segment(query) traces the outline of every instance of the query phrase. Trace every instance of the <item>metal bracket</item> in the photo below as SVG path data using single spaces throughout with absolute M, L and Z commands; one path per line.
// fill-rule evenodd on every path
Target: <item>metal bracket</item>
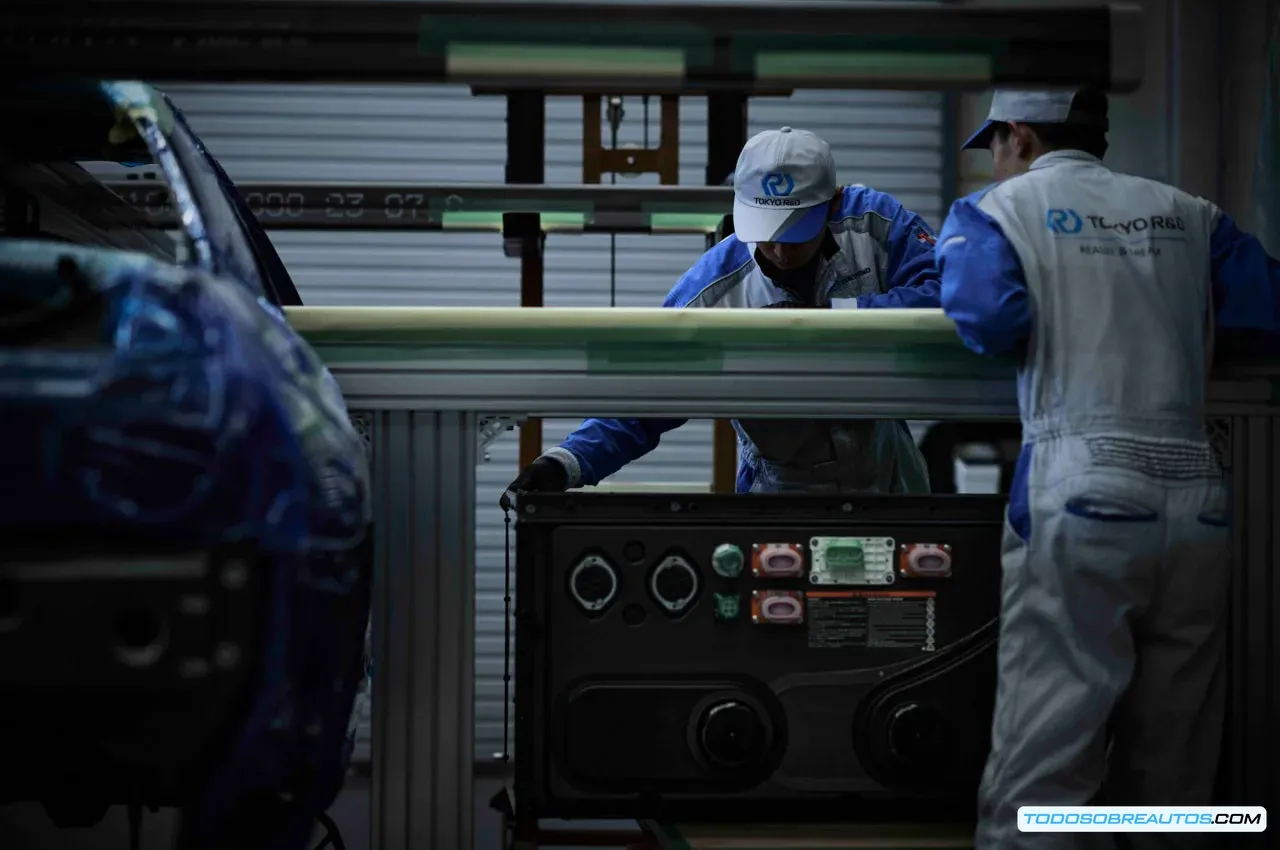
M 659 143 L 657 147 L 605 147 L 603 142 L 601 101 L 605 95 L 591 94 L 583 96 L 583 184 L 597 184 L 603 182 L 604 175 L 615 174 L 630 176 L 648 173 L 659 173 L 660 184 L 671 185 L 678 183 L 679 169 L 679 95 L 661 95 Z M 608 99 L 609 122 L 621 121 L 622 109 L 620 100 L 616 96 Z
M 487 448 L 504 433 L 515 429 L 523 425 L 528 417 L 522 416 L 485 416 L 478 418 L 477 445 L 477 454 L 486 462 L 491 461 Z

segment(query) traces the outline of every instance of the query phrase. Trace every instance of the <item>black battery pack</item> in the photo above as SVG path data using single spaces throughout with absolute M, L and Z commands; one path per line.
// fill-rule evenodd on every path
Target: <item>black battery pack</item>
M 516 807 L 522 817 L 877 821 L 971 819 L 989 743 L 994 696 L 1004 498 L 996 496 L 829 496 L 570 493 L 523 495 L 516 504 Z

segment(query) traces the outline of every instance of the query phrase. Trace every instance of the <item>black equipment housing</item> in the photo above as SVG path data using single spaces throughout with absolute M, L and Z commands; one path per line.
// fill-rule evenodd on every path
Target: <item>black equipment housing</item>
M 793 817 L 822 820 L 970 819 L 987 752 L 994 699 L 1004 504 L 1003 496 L 930 496 L 654 495 L 569 493 L 521 495 L 517 503 L 516 806 L 520 817 L 778 820 Z M 851 586 L 814 583 L 812 543 L 825 538 L 870 538 L 893 551 L 891 584 Z M 752 576 L 753 545 L 800 544 L 804 575 L 786 578 Z M 950 575 L 909 576 L 904 545 L 950 546 Z M 803 593 L 803 622 L 759 623 L 761 592 Z M 715 570 L 711 555 L 722 543 L 738 547 L 744 568 L 736 578 Z M 866 540 L 864 577 L 883 558 Z

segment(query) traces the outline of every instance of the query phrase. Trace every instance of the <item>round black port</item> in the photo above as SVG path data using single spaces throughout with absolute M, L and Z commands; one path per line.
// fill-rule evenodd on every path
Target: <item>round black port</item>
M 0 579 L 0 631 L 16 627 L 20 618 L 21 604 L 18 584 L 12 580 Z
M 591 601 L 596 601 L 604 599 L 610 594 L 613 584 L 613 578 L 608 569 L 601 566 L 593 565 L 585 568 L 577 577 L 575 584 L 580 596 L 584 599 Z
M 678 617 L 682 616 L 691 609 L 700 589 L 700 577 L 690 561 L 680 554 L 669 554 L 662 558 L 649 574 L 647 584 L 650 595 L 666 615 Z
M 646 551 L 645 547 L 640 541 L 631 541 L 626 543 L 623 549 L 623 555 L 626 560 L 632 564 L 640 562 L 645 559 Z
M 663 599 L 673 603 L 683 600 L 692 595 L 696 588 L 696 584 L 693 574 L 688 569 L 681 567 L 672 567 L 663 570 L 656 575 L 654 581 L 656 592 Z
M 116 616 L 112 628 L 112 640 L 117 660 L 124 665 L 132 667 L 147 667 L 157 662 L 164 653 L 165 629 L 163 620 L 155 613 L 146 609 L 127 609 Z
M 722 769 L 742 768 L 757 762 L 764 756 L 767 744 L 767 730 L 765 724 L 755 709 L 745 703 L 734 700 L 727 700 L 710 706 L 701 717 L 698 726 L 698 741 L 703 756 L 710 765 Z
M 898 707 L 891 713 L 888 725 L 888 742 L 894 757 L 904 763 L 913 764 L 936 759 L 945 752 L 946 738 L 946 726 L 944 717 L 933 708 L 917 703 L 908 703 Z
M 618 593 L 618 576 L 612 566 L 602 558 L 597 556 L 588 556 L 578 563 L 570 574 L 569 589 L 571 595 L 583 610 L 591 614 L 603 612 L 612 602 Z
M 622 620 L 628 625 L 633 626 L 637 626 L 643 623 L 646 618 L 647 614 L 643 606 L 636 603 L 630 603 L 622 610 Z

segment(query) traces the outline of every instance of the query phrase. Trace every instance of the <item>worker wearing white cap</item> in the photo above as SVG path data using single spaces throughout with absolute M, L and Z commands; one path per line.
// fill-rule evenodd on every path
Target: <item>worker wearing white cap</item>
M 924 221 L 889 195 L 861 186 L 839 186 L 829 144 L 809 131 L 785 127 L 753 136 L 744 146 L 734 172 L 733 233 L 704 254 L 669 293 L 663 305 L 678 308 L 815 308 L 938 307 L 938 288 L 933 254 L 934 234 Z M 928 492 L 925 462 L 902 421 L 772 420 L 736 421 L 740 459 L 736 487 L 739 492 Z M 657 447 L 662 434 L 684 423 L 677 419 L 587 419 L 579 429 L 524 470 L 509 490 L 555 490 L 595 484 Z
M 977 848 L 1073 847 L 1109 836 L 1019 832 L 1018 808 L 1039 805 L 1210 805 L 1224 714 L 1224 656 L 1229 565 L 1227 495 L 1222 469 L 1205 433 L 1205 386 L 1216 339 L 1262 352 L 1280 353 L 1280 266 L 1214 204 L 1158 182 L 1113 172 L 1105 166 L 1107 103 L 1101 92 L 996 92 L 988 120 L 964 147 L 991 149 L 998 183 L 953 205 L 938 242 L 941 300 L 965 344 L 981 354 L 1016 357 L 1024 444 L 1009 499 L 1004 548 L 998 689 L 990 755 L 981 787 Z M 1132 836 L 1130 846 L 1183 847 L 1205 837 L 1182 833 Z

